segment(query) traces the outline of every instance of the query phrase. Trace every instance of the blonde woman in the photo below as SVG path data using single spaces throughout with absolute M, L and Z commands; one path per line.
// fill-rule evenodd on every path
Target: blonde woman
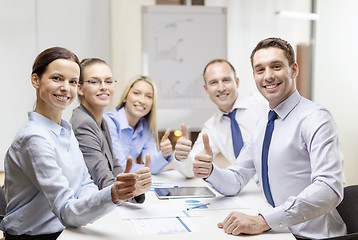
M 122 168 L 125 168 L 126 159 L 130 156 L 134 159 L 140 157 L 139 161 L 146 162 L 145 157 L 148 152 L 151 157 L 150 169 L 152 174 L 158 174 L 172 161 L 172 145 L 168 137 L 171 129 L 167 129 L 159 144 L 156 122 L 156 115 L 157 95 L 156 88 L 153 82 L 150 78 L 143 76 L 136 76 L 129 81 L 126 86 L 121 97 L 119 105 L 111 111 L 103 114 L 108 124 L 113 146 L 113 151 Z M 139 163 L 134 163 L 131 172 L 134 172 L 144 165 Z

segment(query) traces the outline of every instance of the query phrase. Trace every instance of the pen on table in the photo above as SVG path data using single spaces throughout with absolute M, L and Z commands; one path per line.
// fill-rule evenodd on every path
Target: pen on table
M 204 203 L 206 204 L 202 204 L 187 208 L 187 210 L 199 208 L 201 207 L 210 205 L 210 203 Z

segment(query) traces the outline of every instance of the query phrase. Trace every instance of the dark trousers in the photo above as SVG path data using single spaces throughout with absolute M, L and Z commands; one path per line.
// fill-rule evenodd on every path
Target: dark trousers
M 5 240 L 56 240 L 61 233 L 61 232 L 54 233 L 50 234 L 34 235 L 25 235 L 27 234 L 19 235 L 12 235 L 6 232 L 5 233 Z

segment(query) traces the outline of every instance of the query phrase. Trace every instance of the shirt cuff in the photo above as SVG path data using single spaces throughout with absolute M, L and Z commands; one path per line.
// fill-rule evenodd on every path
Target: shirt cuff
M 282 229 L 288 227 L 287 221 L 284 220 L 288 217 L 285 211 L 284 210 L 282 205 L 281 205 L 271 209 L 267 210 L 260 213 L 260 215 L 262 215 L 267 223 L 270 227 L 272 229 Z
M 174 150 L 172 153 L 172 160 L 175 161 L 180 161 L 176 159 L 175 155 L 176 151 Z
M 217 169 L 216 165 L 213 162 L 212 167 L 212 171 L 208 178 L 203 178 L 204 180 L 212 185 L 211 183 L 217 183 L 222 181 L 221 176 L 221 175 Z
M 109 199 L 111 200 L 109 201 L 113 203 L 112 196 L 112 185 L 111 185 L 109 186 L 108 186 L 101 190 L 101 191 L 105 192 L 104 197 L 106 199 L 110 198 Z M 119 201 L 113 204 L 115 204 L 115 205 L 119 206 L 123 201 Z

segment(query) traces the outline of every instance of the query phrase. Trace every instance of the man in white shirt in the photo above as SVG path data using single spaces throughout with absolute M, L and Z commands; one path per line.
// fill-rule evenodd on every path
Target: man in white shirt
M 206 121 L 192 149 L 191 148 L 192 142 L 189 140 L 185 124 L 182 125 L 183 136 L 179 138 L 175 146 L 174 163 L 177 170 L 182 173 L 185 177 L 190 178 L 194 177 L 193 168 L 192 163 L 195 155 L 203 149 L 202 134 L 204 133 L 208 134 L 214 157 L 220 152 L 230 162 L 235 160 L 242 146 L 239 146 L 235 155 L 233 144 L 231 121 L 230 116 L 225 116 L 232 112 L 238 125 L 241 136 L 235 136 L 242 145 L 249 140 L 255 127 L 255 124 L 260 114 L 264 114 L 268 108 L 265 100 L 260 96 L 252 96 L 243 100 L 238 98 L 238 93 L 239 79 L 236 75 L 235 70 L 231 63 L 223 59 L 215 59 L 208 63 L 203 71 L 204 83 L 204 88 L 213 103 L 218 107 L 218 111 Z
M 233 212 L 222 222 L 218 223 L 218 228 L 223 228 L 226 233 L 234 235 L 245 234 L 258 234 L 273 229 L 289 228 L 296 238 L 317 239 L 339 236 L 346 234 L 346 227 L 336 208 L 343 198 L 343 187 L 342 156 L 339 146 L 337 128 L 331 114 L 323 107 L 311 101 L 300 96 L 296 88 L 295 80 L 299 71 L 292 46 L 284 40 L 277 38 L 268 38 L 258 43 L 251 55 L 251 62 L 256 85 L 261 94 L 266 98 L 270 105 L 269 122 L 267 116 L 259 120 L 252 138 L 244 147 L 235 163 L 226 169 L 221 169 L 212 164 L 212 152 L 207 136 L 203 134 L 204 144 L 204 150 L 197 154 L 193 163 L 194 175 L 203 178 L 219 192 L 225 195 L 234 195 L 239 193 L 256 172 L 266 198 L 274 208 L 266 210 L 255 216 L 251 216 L 237 212 Z

